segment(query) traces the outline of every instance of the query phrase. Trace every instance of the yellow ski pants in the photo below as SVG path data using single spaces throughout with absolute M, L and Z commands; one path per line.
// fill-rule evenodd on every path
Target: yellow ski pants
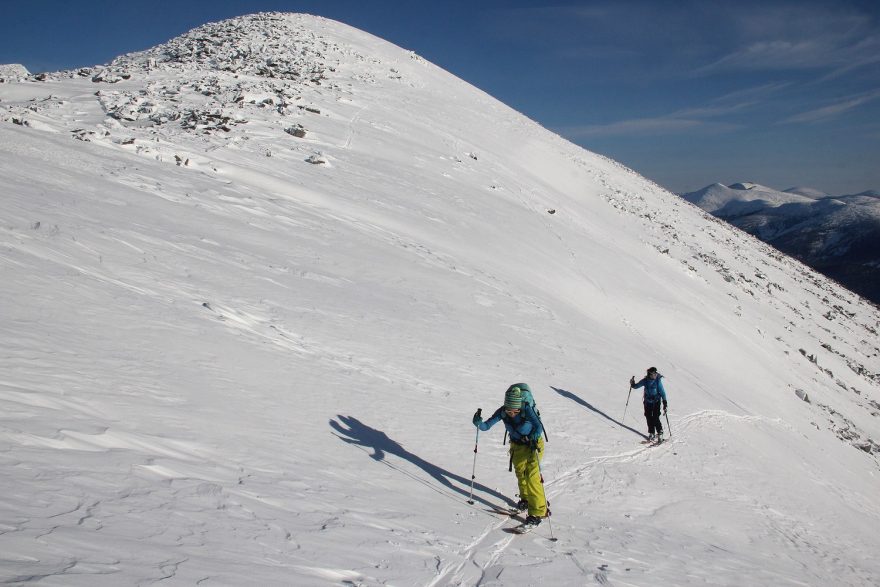
M 544 491 L 539 464 L 544 452 L 544 440 L 542 436 L 538 441 L 536 448 L 533 452 L 531 445 L 527 445 L 511 443 L 510 448 L 513 468 L 517 479 L 520 498 L 528 501 L 528 514 L 537 517 L 545 517 L 547 513 L 547 504 Z

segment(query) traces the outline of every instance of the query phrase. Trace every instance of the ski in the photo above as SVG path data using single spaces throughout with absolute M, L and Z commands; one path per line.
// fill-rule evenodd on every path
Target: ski
M 640 441 L 640 445 L 641 444 L 647 447 L 653 447 L 658 446 L 666 442 L 666 439 L 662 439 L 658 440 L 656 439 L 652 439 L 654 440 L 646 440 Z
M 504 532 L 515 534 L 525 534 L 530 532 L 539 526 L 536 524 L 530 524 L 526 522 L 522 522 L 522 523 L 516 526 L 509 528 L 505 528 Z
M 485 510 L 487 511 L 501 515 L 504 515 L 513 518 L 520 517 L 524 512 L 515 508 L 492 507 Z
M 523 524 L 512 528 L 505 529 L 505 532 L 512 534 L 523 535 L 521 534 L 526 534 L 533 530 L 537 526 L 526 526 Z

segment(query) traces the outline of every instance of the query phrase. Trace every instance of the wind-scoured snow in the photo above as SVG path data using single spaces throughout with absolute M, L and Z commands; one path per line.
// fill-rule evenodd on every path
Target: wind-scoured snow
M 880 312 L 859 297 L 607 158 L 580 149 L 420 57 L 346 25 L 307 15 L 267 13 L 207 25 L 151 50 L 121 57 L 108 65 L 0 83 L 0 249 L 3 375 L 0 390 L 0 581 L 11 584 L 124 585 L 158 582 L 179 585 L 874 585 L 880 582 L 880 461 Z M 513 521 L 490 510 L 514 500 L 516 487 L 499 426 L 476 437 L 471 414 L 497 408 L 510 382 L 531 384 L 549 436 L 543 470 L 553 516 L 525 537 L 503 532 Z M 628 398 L 628 380 L 658 366 L 669 394 L 670 443 L 646 449 L 638 391 Z

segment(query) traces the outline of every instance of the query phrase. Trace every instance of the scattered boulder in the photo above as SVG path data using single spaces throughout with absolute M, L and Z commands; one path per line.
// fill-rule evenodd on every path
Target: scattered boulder
M 285 132 L 295 137 L 300 138 L 305 138 L 306 134 L 305 128 L 301 124 L 297 124 L 284 130 Z
M 218 131 L 229 132 L 234 125 L 247 123 L 247 120 L 241 120 L 225 114 L 221 110 L 205 111 L 191 110 L 183 119 L 181 124 L 184 129 L 197 130 L 207 133 Z
M 102 82 L 107 83 L 117 83 L 121 81 L 130 79 L 131 77 L 130 73 L 118 72 L 105 69 L 100 71 L 92 77 L 92 82 L 98 83 Z

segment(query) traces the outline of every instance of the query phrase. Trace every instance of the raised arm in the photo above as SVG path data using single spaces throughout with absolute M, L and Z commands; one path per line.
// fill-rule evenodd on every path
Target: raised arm
M 475 414 L 473 418 L 473 424 L 482 431 L 488 430 L 502 419 L 503 410 L 503 406 L 498 408 L 488 420 L 484 421 L 482 419 L 478 414 Z

